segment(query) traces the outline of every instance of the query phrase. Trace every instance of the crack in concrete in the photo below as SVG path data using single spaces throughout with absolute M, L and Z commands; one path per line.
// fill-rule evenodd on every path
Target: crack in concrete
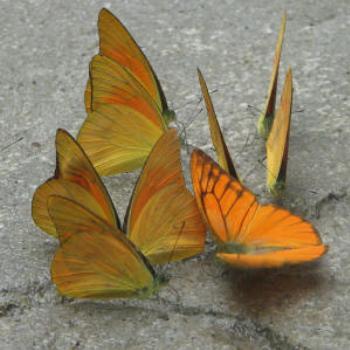
M 322 209 L 327 205 L 333 202 L 333 201 L 337 201 L 338 202 L 346 197 L 348 193 L 345 189 L 340 190 L 342 191 L 336 192 L 330 192 L 315 203 L 315 215 L 316 219 L 320 219 Z
M 234 315 L 228 312 L 197 306 L 186 305 L 176 302 L 172 302 L 163 298 L 157 298 L 157 301 L 150 300 L 148 305 L 127 305 L 128 301 L 124 301 L 120 304 L 115 304 L 106 302 L 82 301 L 77 302 L 73 299 L 59 297 L 48 301 L 53 305 L 71 304 L 71 306 L 80 308 L 84 305 L 93 305 L 99 308 L 113 310 L 128 310 L 143 312 L 152 312 L 160 319 L 165 321 L 169 320 L 169 314 L 176 314 L 188 317 L 204 316 L 212 318 L 216 320 L 226 320 L 232 323 L 228 332 L 236 333 L 251 337 L 256 339 L 258 335 L 266 341 L 271 347 L 271 349 L 296 350 L 308 350 L 308 348 L 300 344 L 293 344 L 286 335 L 278 333 L 270 327 L 251 320 L 241 315 Z M 22 314 L 26 310 L 32 309 L 39 305 L 47 304 L 49 302 L 45 299 L 45 295 L 51 292 L 51 284 L 49 280 L 44 283 L 39 284 L 33 283 L 27 286 L 25 290 L 7 290 L 0 291 L 0 295 L 4 297 L 10 293 L 11 299 L 0 304 L 0 318 L 7 317 L 12 317 L 16 311 Z

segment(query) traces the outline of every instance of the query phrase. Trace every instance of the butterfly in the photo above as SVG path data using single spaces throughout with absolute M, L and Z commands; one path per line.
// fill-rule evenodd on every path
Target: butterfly
M 50 216 L 56 227 L 61 244 L 56 252 L 51 265 L 51 276 L 60 294 L 71 297 L 86 298 L 128 298 L 132 297 L 143 298 L 149 297 L 156 293 L 162 285 L 166 284 L 166 277 L 157 274 L 148 260 L 125 235 L 121 230 L 106 224 L 106 222 L 82 205 L 73 200 L 52 194 L 48 200 L 48 209 Z
M 275 105 L 277 88 L 279 67 L 281 55 L 284 36 L 286 25 L 286 14 L 284 14 L 281 21 L 280 29 L 275 50 L 274 60 L 272 70 L 268 91 L 268 95 L 263 111 L 259 117 L 257 126 L 259 134 L 264 138 L 267 139 L 273 122 L 275 111 Z
M 211 137 L 218 159 L 220 166 L 228 172 L 232 176 L 238 179 L 238 175 L 224 139 L 214 108 L 214 106 L 208 90 L 207 85 L 201 71 L 197 69 L 198 76 L 203 98 L 204 99 L 207 111 L 209 126 Z
M 218 244 L 218 250 L 216 256 L 221 260 L 233 266 L 241 268 L 273 268 L 291 264 L 298 264 L 318 259 L 327 252 L 327 246 L 323 244 L 315 228 L 305 220 L 280 207 L 270 204 L 264 205 L 259 203 L 256 197 L 236 179 L 229 174 L 201 150 L 197 149 L 192 152 L 191 163 L 191 169 L 193 186 L 196 199 L 201 212 Z
M 156 143 L 146 162 L 135 187 L 125 218 L 123 228 L 129 240 L 133 242 L 152 264 L 163 264 L 197 255 L 203 250 L 205 229 L 204 225 L 192 194 L 186 187 L 182 172 L 180 156 L 180 143 L 175 129 L 170 128 Z M 50 197 L 56 195 L 73 201 L 84 207 L 102 220 L 110 227 L 114 229 L 122 230 L 116 211 L 108 193 L 101 180 L 80 145 L 65 130 L 58 130 L 56 137 L 57 167 L 54 176 L 39 187 L 34 194 L 32 205 L 32 215 L 35 223 L 43 230 L 49 234 L 58 237 L 57 229 L 50 215 L 47 204 Z
M 168 128 L 170 122 L 175 118 L 175 113 L 168 108 L 166 99 L 158 79 L 148 60 L 131 35 L 120 21 L 106 9 L 102 9 L 99 15 L 98 24 L 100 43 L 100 52 L 92 60 L 90 64 L 90 77 L 85 92 L 85 104 L 88 115 L 79 132 L 78 139 L 100 175 L 108 175 L 135 170 L 143 165 L 154 144 Z
M 289 67 L 286 77 L 281 97 L 281 101 L 273 121 L 272 127 L 266 142 L 267 164 L 267 186 L 269 190 L 273 195 L 278 196 L 281 194 L 285 187 L 286 175 L 287 171 L 288 153 L 289 136 L 293 94 L 292 73 L 291 69 Z

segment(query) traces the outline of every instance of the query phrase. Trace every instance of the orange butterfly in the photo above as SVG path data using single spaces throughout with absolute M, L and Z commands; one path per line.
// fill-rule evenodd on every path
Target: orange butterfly
M 258 120 L 258 131 L 261 136 L 266 139 L 268 137 L 273 121 L 275 113 L 275 105 L 277 88 L 279 67 L 281 56 L 283 42 L 286 25 L 286 14 L 284 14 L 281 21 L 281 24 L 276 46 L 275 50 L 274 61 L 268 90 L 268 94 L 265 106 Z
M 123 24 L 106 9 L 101 9 L 98 23 L 100 42 L 100 54 L 93 58 L 90 65 L 90 76 L 85 93 L 85 102 L 88 116 L 80 130 L 78 140 L 88 155 L 100 175 L 108 175 L 135 170 L 143 165 L 154 144 L 167 129 L 170 122 L 174 119 L 175 115 L 173 111 L 169 110 L 164 94 L 158 79 L 148 60 Z
M 289 264 L 299 264 L 317 259 L 327 252 L 327 247 L 322 242 L 315 228 L 308 222 L 286 210 L 270 204 L 266 205 L 259 204 L 255 196 L 225 171 L 208 156 L 197 148 L 192 154 L 191 165 L 193 187 L 197 203 L 207 223 L 219 246 L 217 254 L 218 258 L 234 266 L 244 268 L 269 268 L 278 267 Z
M 207 111 L 208 117 L 209 127 L 212 140 L 218 159 L 220 166 L 225 170 L 230 173 L 230 175 L 238 179 L 238 175 L 235 168 L 222 133 L 219 123 L 216 116 L 213 103 L 208 90 L 207 85 L 201 71 L 197 69 L 200 85 L 202 93 L 205 103 Z

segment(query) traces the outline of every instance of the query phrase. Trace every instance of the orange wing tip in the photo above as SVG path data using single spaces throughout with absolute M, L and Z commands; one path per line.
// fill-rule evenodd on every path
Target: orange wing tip
M 288 265 L 296 265 L 311 262 L 319 259 L 327 252 L 328 246 L 322 244 L 320 245 L 294 249 L 278 250 L 273 252 L 261 254 L 239 254 L 221 253 L 217 253 L 216 257 L 234 267 L 241 268 L 250 269 L 273 268 L 279 268 Z

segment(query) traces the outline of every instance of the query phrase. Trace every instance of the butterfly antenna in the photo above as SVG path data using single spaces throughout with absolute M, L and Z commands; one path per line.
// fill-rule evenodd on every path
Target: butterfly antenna
M 181 129 L 180 134 L 180 139 L 185 146 L 186 147 L 186 151 L 189 155 L 189 146 L 188 141 L 186 128 L 183 122 L 177 121 L 177 124 L 182 127 L 179 127 L 180 131 Z
M 257 116 L 251 111 L 254 111 L 258 113 L 262 112 L 256 107 L 252 105 L 248 104 L 247 107 L 248 110 L 255 116 Z
M 182 222 L 182 223 L 178 234 L 173 248 L 170 253 L 168 261 L 167 265 L 168 264 L 171 262 L 171 261 L 174 255 L 175 250 L 179 240 L 182 234 L 183 230 L 185 226 L 185 221 Z

